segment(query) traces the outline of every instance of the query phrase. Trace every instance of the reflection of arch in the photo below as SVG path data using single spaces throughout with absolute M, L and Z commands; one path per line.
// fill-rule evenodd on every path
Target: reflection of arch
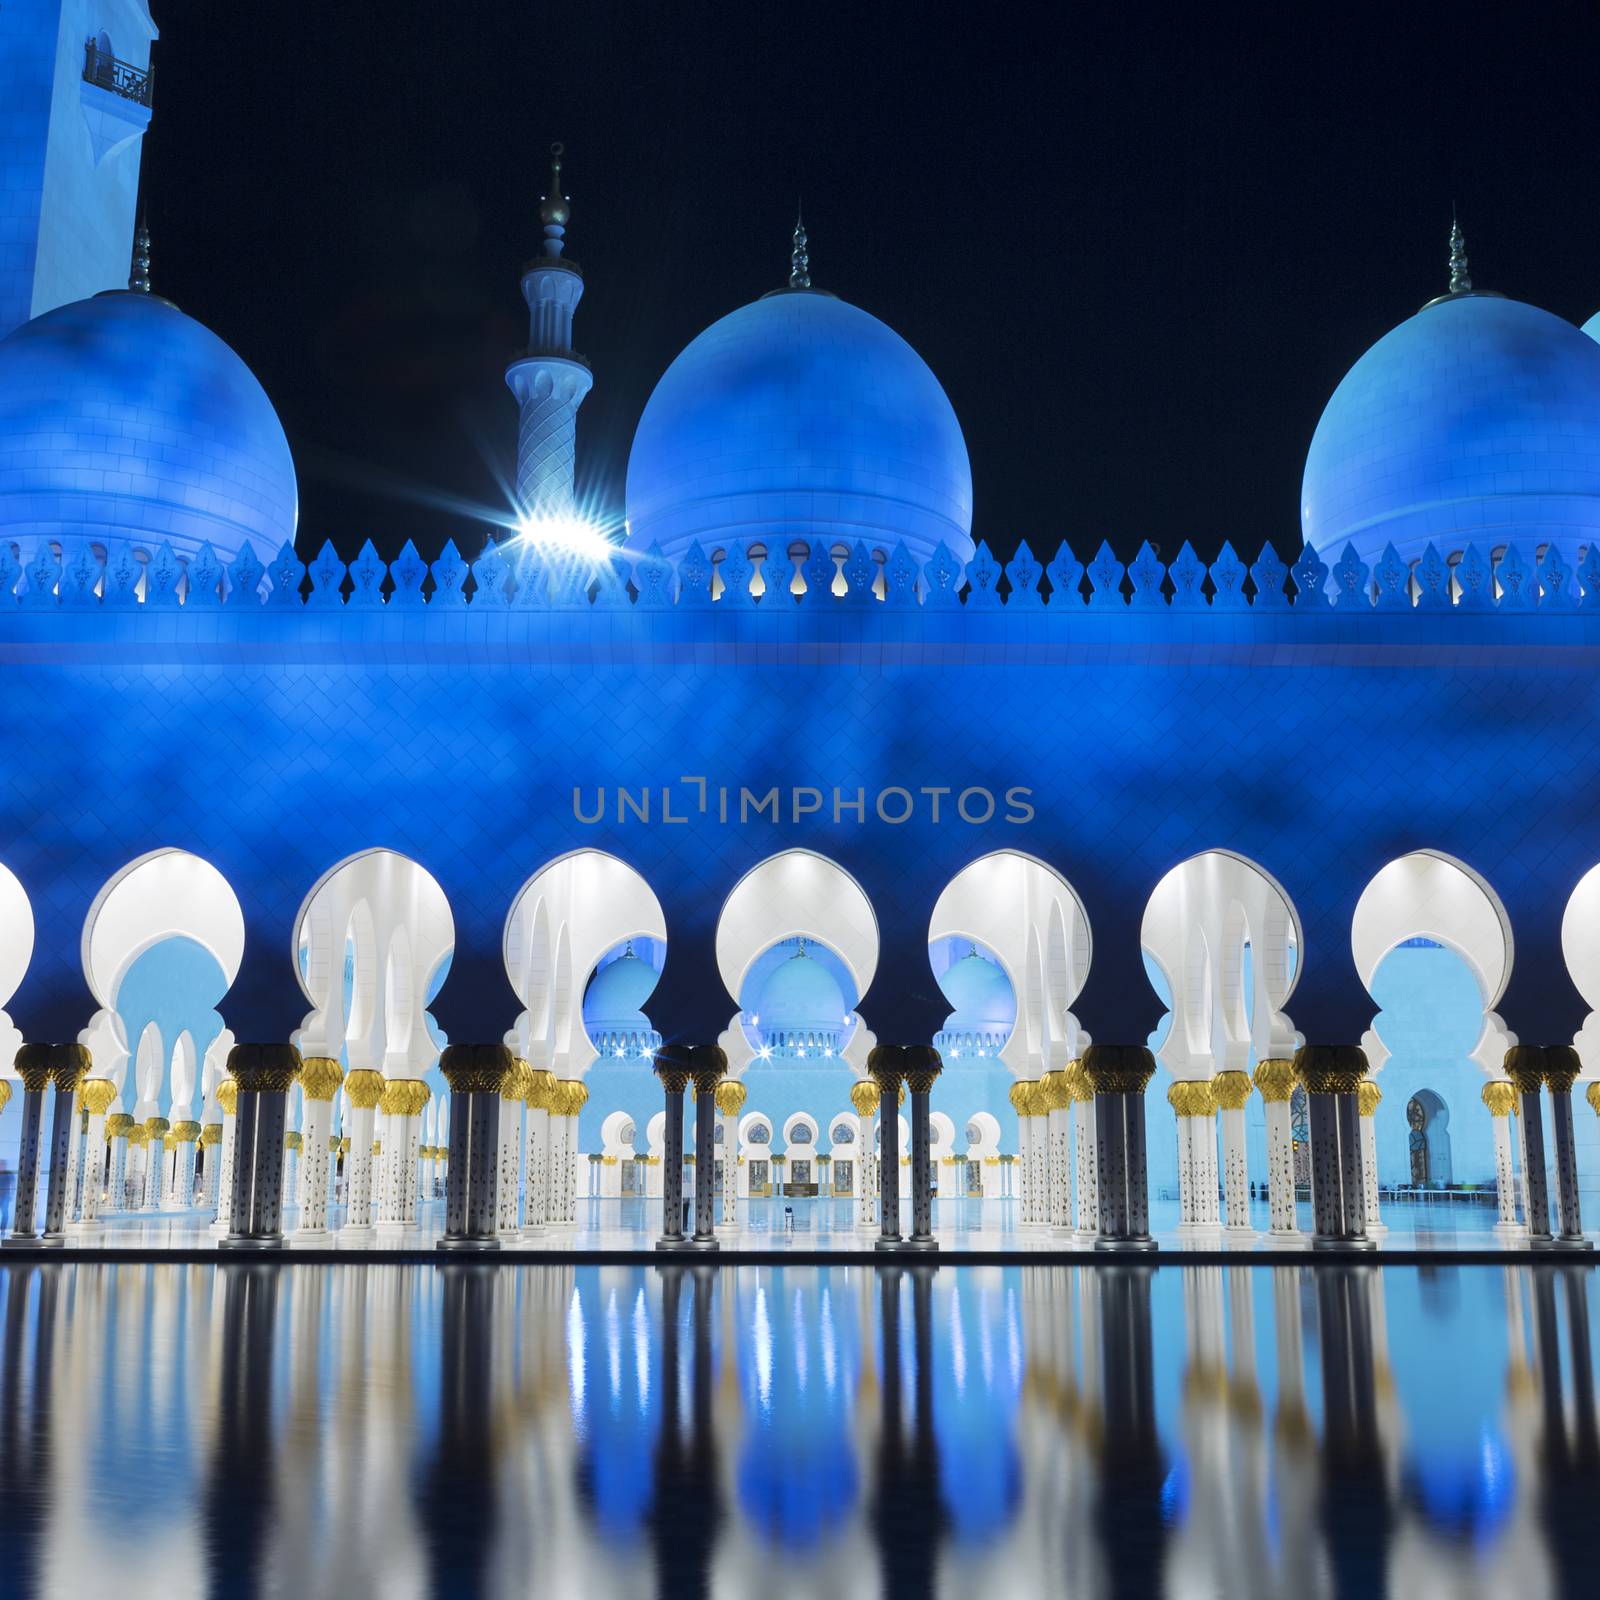
M 1448 1106 L 1441 1096 L 1431 1089 L 1423 1088 L 1413 1093 L 1406 1107 L 1406 1120 L 1410 1135 L 1408 1142 L 1412 1182 L 1417 1185 L 1446 1186 L 1453 1182 Z
M 437 1053 L 426 1008 L 455 949 L 454 923 L 440 884 L 415 860 L 389 849 L 372 848 L 345 858 L 323 873 L 304 899 L 295 920 L 292 947 L 301 988 L 314 1008 L 304 1020 L 297 1042 L 304 1055 L 343 1057 L 350 1069 L 379 1071 L 386 1077 L 421 1077 Z M 346 998 L 346 963 L 351 973 Z
M 567 1076 L 587 1068 L 596 1052 L 582 1025 L 582 998 L 592 973 L 606 954 L 629 939 L 655 940 L 665 949 L 666 927 L 661 905 L 645 879 L 632 867 L 606 852 L 583 848 L 550 861 L 524 883 L 512 902 L 503 931 L 502 952 L 508 979 L 524 1008 L 505 1041 L 538 1068 Z
M 1477 985 L 1482 1012 L 1480 1031 L 1470 1055 L 1486 1073 L 1499 1073 L 1506 1048 L 1516 1041 L 1494 1010 L 1511 976 L 1514 950 L 1511 928 L 1503 903 L 1487 881 L 1463 862 L 1432 849 L 1413 852 L 1387 863 L 1370 881 L 1359 898 L 1352 921 L 1351 945 L 1357 971 L 1371 996 L 1380 965 L 1394 948 L 1419 937 L 1447 947 L 1463 960 Z M 1379 1070 L 1390 1052 L 1378 1033 L 1370 1028 L 1363 1039 L 1372 1072 Z
M 1070 1009 L 1084 985 L 1092 958 L 1092 932 L 1080 897 L 1067 880 L 1043 861 L 1019 851 L 1001 850 L 976 858 L 953 877 L 939 896 L 930 917 L 927 943 L 936 974 L 965 951 L 967 940 L 981 945 L 1005 971 L 1018 1002 L 1018 1024 L 1000 1055 L 1017 1075 L 1033 1077 L 1066 1064 L 1089 1043 Z
M 729 894 L 719 913 L 715 946 L 719 972 L 729 995 L 739 1004 L 751 966 L 773 946 L 800 937 L 826 946 L 843 962 L 853 981 L 857 1002 L 865 995 L 875 974 L 879 953 L 879 932 L 875 915 L 864 890 L 850 874 L 828 858 L 807 850 L 791 849 L 769 857 L 744 875 Z
M 1141 944 L 1147 960 L 1169 988 L 1164 999 L 1172 1018 L 1159 1052 L 1162 1062 L 1176 1078 L 1207 1078 L 1223 1070 L 1247 1071 L 1253 1059 L 1290 1056 L 1300 1040 L 1284 1010 L 1303 965 L 1303 938 L 1298 913 L 1281 884 L 1261 866 L 1236 852 L 1214 848 L 1185 860 L 1166 873 L 1153 890 L 1141 923 Z

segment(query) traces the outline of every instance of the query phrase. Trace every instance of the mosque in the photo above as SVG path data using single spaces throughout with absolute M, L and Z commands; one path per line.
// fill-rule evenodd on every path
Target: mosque
M 727 1073 L 707 1100 L 720 1220 L 737 1228 L 762 1202 L 848 1202 L 869 1227 L 878 1150 L 916 1144 L 938 1198 L 994 1207 L 1004 1226 L 1091 1235 L 1099 1222 L 1091 1043 L 1149 1044 L 1158 1069 L 1142 1095 L 1150 1196 L 1176 1201 L 1185 1232 L 1294 1235 L 1316 1112 L 1290 1062 L 1307 1039 L 1360 1047 L 1361 1221 L 1374 1233 L 1393 1204 L 1485 1204 L 1506 1233 L 1545 1234 L 1547 1158 L 1563 1234 L 1579 1238 L 1578 1195 L 1600 1186 L 1600 1118 L 1572 1114 L 1573 1091 L 1600 1111 L 1600 847 L 1595 670 L 1600 664 L 1600 331 L 1477 286 L 1455 228 L 1443 288 L 1357 360 L 1329 399 L 1307 451 L 1298 535 L 1211 561 L 1146 543 L 1128 564 L 1088 529 L 985 535 L 960 421 L 931 367 L 889 326 L 827 285 L 797 222 L 784 271 L 690 341 L 653 388 L 628 454 L 624 541 L 586 524 L 573 494 L 578 413 L 598 374 L 577 348 L 584 284 L 558 145 L 522 285 L 530 336 L 505 373 L 517 416 L 516 500 L 439 550 L 380 553 L 299 526 L 295 455 L 268 395 L 226 339 L 165 298 L 136 209 L 154 30 L 144 0 L 61 0 L 15 42 L 26 80 L 5 145 L 0 295 L 0 729 L 11 774 L 0 807 L 0 1168 L 21 1169 L 13 1227 L 32 1218 L 40 1166 L 67 1164 L 45 1227 L 94 1232 L 114 1210 L 225 1212 L 239 1088 L 227 1069 L 235 1040 L 293 1041 L 306 1064 L 282 1106 L 290 1237 L 404 1233 L 440 1190 L 453 1097 L 440 1057 L 449 1042 L 503 1038 L 516 1068 L 498 1084 L 496 1231 L 538 1234 L 593 1206 L 674 1192 L 680 1146 L 651 1063 L 673 1045 L 719 1045 Z M 889 1041 L 936 1049 L 938 1070 L 896 1120 L 868 1057 Z M 62 1080 L 71 1128 L 40 1156 L 44 1075 L 24 1046 L 77 1040 L 85 1064 Z M 1557 1047 L 1531 1089 L 1505 1063 L 1531 1045 Z

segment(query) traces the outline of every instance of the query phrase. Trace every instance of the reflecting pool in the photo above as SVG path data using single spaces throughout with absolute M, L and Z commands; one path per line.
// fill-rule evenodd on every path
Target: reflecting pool
M 1392 1596 L 1593 1594 L 1600 1547 L 1600 1444 L 1595 1391 L 1596 1271 L 1584 1266 L 811 1267 L 378 1265 L 102 1265 L 65 1263 L 0 1267 L 0 1595 L 481 1595 L 956 1596 Z

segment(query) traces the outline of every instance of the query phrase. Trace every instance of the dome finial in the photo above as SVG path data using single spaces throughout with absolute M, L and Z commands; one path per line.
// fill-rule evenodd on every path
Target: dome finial
M 797 217 L 792 239 L 791 266 L 788 285 L 792 289 L 810 289 L 812 285 L 809 269 L 808 238 L 803 222 L 803 215 L 800 203 L 797 199 Z
M 151 293 L 150 266 L 150 236 L 145 221 L 141 218 L 136 234 L 128 287 L 130 291 L 147 294 Z
M 1450 240 L 1450 264 L 1449 293 L 1453 295 L 1471 292 L 1472 284 L 1464 240 L 1453 207 Z
M 547 257 L 559 258 L 563 252 L 565 228 L 570 219 L 570 204 L 563 191 L 561 172 L 565 144 L 561 141 L 554 141 L 550 148 L 551 161 L 548 193 L 541 199 L 540 218 L 544 226 L 545 239 L 544 250 Z

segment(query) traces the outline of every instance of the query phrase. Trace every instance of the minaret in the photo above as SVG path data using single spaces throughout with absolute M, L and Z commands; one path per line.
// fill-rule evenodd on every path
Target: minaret
M 1453 215 L 1450 237 L 1450 265 L 1449 294 L 1454 295 L 1472 292 L 1472 283 L 1464 240 L 1457 221 Z
M 520 284 L 531 315 L 528 350 L 510 364 L 505 377 L 520 406 L 516 484 L 516 511 L 524 519 L 569 517 L 574 513 L 575 417 L 594 380 L 586 359 L 572 350 L 572 318 L 583 291 L 581 267 L 564 256 L 564 236 L 571 209 L 562 191 L 561 168 L 564 145 L 552 144 L 550 187 L 539 212 L 544 228 L 543 254 L 526 265 Z

